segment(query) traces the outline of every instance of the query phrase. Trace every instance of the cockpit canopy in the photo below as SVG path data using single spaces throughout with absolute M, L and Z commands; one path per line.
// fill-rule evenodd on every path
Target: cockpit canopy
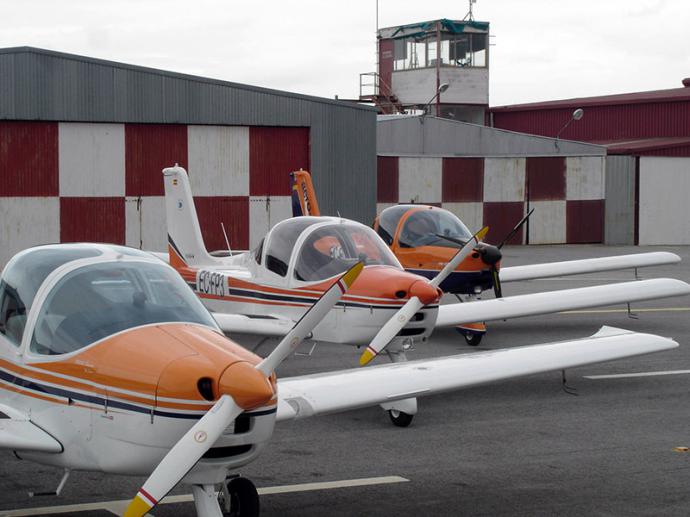
M 282 222 L 275 226 L 267 238 L 266 261 L 266 269 L 281 276 L 287 276 L 292 263 L 293 275 L 296 280 L 309 282 L 324 280 L 344 272 L 358 261 L 362 261 L 367 265 L 386 265 L 400 268 L 400 264 L 392 253 L 371 228 L 358 223 L 335 218 L 313 217 L 296 217 Z
M 439 246 L 457 248 L 458 244 L 452 240 L 465 242 L 471 238 L 472 234 L 459 218 L 447 210 L 434 207 L 421 207 L 417 205 L 397 205 L 384 210 L 379 217 L 377 232 L 387 244 L 392 245 L 397 232 L 399 245 L 404 248 L 413 248 L 423 246 Z M 450 238 L 446 240 L 441 236 Z M 409 212 L 408 216 L 403 218 Z
M 32 249 L 17 256 L 9 263 L 2 276 L 0 295 L 0 331 L 12 344 L 20 346 L 25 332 L 28 315 L 37 312 L 29 349 L 37 354 L 54 355 L 72 352 L 116 333 L 142 325 L 167 322 L 190 322 L 217 328 L 214 320 L 178 274 L 174 270 L 145 253 L 125 247 L 83 244 L 47 246 Z M 46 288 L 50 290 L 36 301 L 36 294 L 49 275 L 59 267 L 79 259 L 90 259 L 80 264 L 68 265 L 63 272 L 49 279 Z

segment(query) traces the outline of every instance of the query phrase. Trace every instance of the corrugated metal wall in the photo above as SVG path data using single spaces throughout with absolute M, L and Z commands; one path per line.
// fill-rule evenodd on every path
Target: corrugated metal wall
M 164 242 L 156 229 L 165 224 L 160 170 L 175 163 L 198 169 L 189 171 L 197 197 L 203 232 L 209 248 L 226 248 L 219 221 L 234 221 L 225 225 L 234 249 L 257 243 L 261 235 L 277 221 L 290 216 L 288 172 L 301 167 L 311 169 L 323 214 L 340 214 L 369 224 L 376 212 L 376 112 L 372 108 L 341 102 L 28 48 L 0 50 L 0 213 L 6 215 L 0 238 L 6 246 L 0 257 L 0 263 L 27 245 L 60 240 L 101 240 L 160 249 Z M 41 207 L 57 227 L 45 224 L 30 235 L 14 216 L 23 213 L 11 199 L 3 196 L 21 196 L 25 206 Z M 95 223 L 108 226 L 95 233 Z M 252 155 L 255 178 L 249 172 Z M 62 213 L 65 227 L 59 228 Z
M 612 245 L 631 245 L 635 243 L 635 208 L 636 158 L 629 156 L 608 156 L 606 160 L 606 172 L 605 179 L 606 183 L 605 222 L 604 243 Z
M 0 121 L 0 196 L 56 196 L 58 192 L 58 125 L 54 123 L 9 123 Z M 2 94 L 0 89 L 0 99 Z
M 288 126 L 310 128 L 310 165 L 317 180 L 315 186 L 323 212 L 333 214 L 338 210 L 342 216 L 369 222 L 375 214 L 376 188 L 376 110 L 365 106 L 185 75 L 29 48 L 0 50 L 0 120 L 70 121 L 251 126 Z
M 639 104 L 628 104 L 601 106 L 586 106 L 585 115 L 581 120 L 570 124 L 561 134 L 559 138 L 580 141 L 601 141 L 663 137 L 690 136 L 690 102 L 676 101 Z M 565 108 L 505 111 L 497 110 L 492 112 L 494 127 L 538 135 L 555 137 L 559 131 L 570 119 L 573 111 L 577 106 Z
M 531 207 L 535 209 L 529 225 L 529 244 L 598 243 L 603 241 L 604 215 L 604 156 L 593 156 L 494 158 L 468 158 L 423 156 L 379 157 L 379 184 L 386 188 L 379 188 L 379 211 L 392 203 L 419 203 L 440 206 L 456 214 L 469 228 L 476 230 L 485 225 L 489 226 L 488 242 L 499 243 Z M 510 244 L 520 244 L 527 241 L 527 227 L 510 240 Z M 397 192 L 398 199 L 391 197 Z

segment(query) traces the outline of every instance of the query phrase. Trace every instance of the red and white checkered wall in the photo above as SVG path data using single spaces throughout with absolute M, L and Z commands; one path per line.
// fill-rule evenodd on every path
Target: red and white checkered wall
M 605 157 L 455 158 L 378 156 L 377 212 L 392 204 L 412 202 L 439 206 L 454 212 L 473 232 L 485 225 L 490 226 L 487 242 L 499 242 L 526 213 L 528 188 L 530 206 L 536 209 L 530 219 L 529 244 L 564 243 L 603 243 L 604 233 L 604 186 Z M 516 244 L 525 243 L 524 227 L 510 242 Z
M 29 246 L 44 243 L 86 241 L 109 242 L 156 250 L 167 249 L 161 168 L 178 163 L 189 171 L 204 238 L 209 249 L 223 249 L 227 246 L 219 223 L 223 222 L 233 248 L 244 249 L 255 245 L 274 223 L 291 215 L 288 172 L 299 168 L 310 169 L 309 128 L 35 122 L 0 121 L 0 264 L 4 264 L 14 253 Z

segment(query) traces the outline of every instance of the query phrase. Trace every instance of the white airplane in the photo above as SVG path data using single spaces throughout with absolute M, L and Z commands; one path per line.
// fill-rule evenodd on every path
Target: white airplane
M 406 362 L 406 350 L 415 342 L 426 341 L 436 327 L 452 327 L 473 322 L 497 320 L 690 294 L 687 283 L 672 279 L 654 279 L 439 306 L 440 283 L 469 255 L 486 230 L 482 230 L 467 240 L 435 278 L 430 280 L 404 270 L 389 248 L 371 228 L 351 220 L 329 217 L 296 217 L 277 223 L 255 250 L 228 256 L 212 256 L 204 246 L 187 173 L 183 168 L 177 166 L 163 169 L 169 247 L 167 259 L 211 310 L 220 328 L 228 334 L 255 334 L 265 336 L 284 336 L 332 282 L 334 278 L 360 260 L 366 264 L 357 283 L 313 331 L 311 337 L 315 340 L 366 347 L 359 362 L 363 366 L 385 349 L 392 362 Z M 545 275 L 589 272 L 666 263 L 673 254 L 656 253 L 617 257 L 611 260 L 575 261 L 541 265 Z M 416 398 L 381 405 L 396 426 L 408 426 L 417 410 Z M 515 269 L 514 277 L 534 277 L 536 265 Z M 511 276 L 511 268 L 504 268 L 501 274 Z
M 180 482 L 191 487 L 198 516 L 221 517 L 223 510 L 244 517 L 258 515 L 259 503 L 255 486 L 247 479 L 230 475 L 255 459 L 271 438 L 275 423 L 458 389 L 524 376 L 672 349 L 678 344 L 667 338 L 607 328 L 586 339 L 515 348 L 276 380 L 274 370 L 321 320 L 364 270 L 358 262 L 333 282 L 265 360 L 227 339 L 205 308 L 171 267 L 141 251 L 112 245 L 68 244 L 36 247 L 14 256 L 0 276 L 0 448 L 11 450 L 24 459 L 65 469 L 61 488 L 72 470 L 87 470 L 124 475 L 149 476 L 125 512 L 128 517 L 144 516 Z

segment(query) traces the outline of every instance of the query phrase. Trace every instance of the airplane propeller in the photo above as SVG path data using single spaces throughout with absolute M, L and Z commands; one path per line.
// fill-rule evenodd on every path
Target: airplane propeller
M 421 300 L 419 296 L 414 294 L 414 284 L 410 291 L 411 297 L 399 310 L 395 315 L 386 322 L 360 357 L 359 363 L 362 367 L 367 364 L 378 355 L 420 309 L 429 302 Z M 436 289 L 445 279 L 472 251 L 475 246 L 488 233 L 488 227 L 484 227 L 471 237 L 436 276 L 429 283 Z
M 255 367 L 244 361 L 237 361 L 228 366 L 221 375 L 218 384 L 218 390 L 221 394 L 217 401 L 211 408 L 170 450 L 154 470 L 129 505 L 125 513 L 125 517 L 142 517 L 148 512 L 167 494 L 171 491 L 213 445 L 224 431 L 242 412 L 268 404 L 276 395 L 269 379 L 274 370 L 302 341 L 326 315 L 358 277 L 364 266 L 363 262 L 358 262 L 338 279 L 300 319 L 269 356 L 264 359 Z
M 513 228 L 499 244 L 495 246 L 484 243 L 478 244 L 476 250 L 481 256 L 484 263 L 490 266 L 492 281 L 495 297 L 502 298 L 502 290 L 499 273 L 497 265 L 502 258 L 501 249 L 519 230 L 525 223 L 534 211 L 533 207 Z M 464 246 L 467 242 L 450 236 L 441 234 L 434 234 L 440 238 Z
M 496 264 L 501 260 L 501 249 L 519 230 L 523 226 L 534 211 L 533 207 L 513 228 L 507 235 L 498 245 L 494 247 L 498 256 L 493 262 L 491 262 L 492 258 L 489 258 L 490 254 L 483 255 L 483 260 L 491 266 L 492 281 L 494 290 L 495 298 L 502 298 L 502 290 L 499 272 Z

